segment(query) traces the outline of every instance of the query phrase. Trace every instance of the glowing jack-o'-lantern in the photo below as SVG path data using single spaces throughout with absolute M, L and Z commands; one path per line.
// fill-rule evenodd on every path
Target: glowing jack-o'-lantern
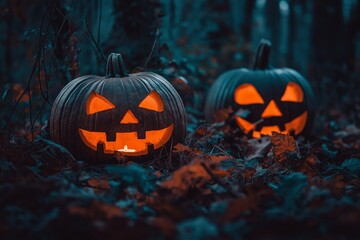
M 180 97 L 168 81 L 159 75 L 149 72 L 144 72 L 132 74 L 127 74 L 120 54 L 111 54 L 108 59 L 107 68 L 107 73 L 106 77 L 90 76 L 84 76 L 71 81 L 59 94 L 54 103 L 50 118 L 50 132 L 52 139 L 68 148 L 77 158 L 101 163 L 109 159 L 113 159 L 114 154 L 120 154 L 126 158 L 132 160 L 152 159 L 156 155 L 169 152 L 169 147 L 183 140 L 185 136 L 185 110 Z
M 311 129 L 314 115 L 314 94 L 308 82 L 298 73 L 291 69 L 274 69 L 269 66 L 269 58 L 271 43 L 262 39 L 258 48 L 255 61 L 254 70 L 244 69 L 238 69 L 229 71 L 221 75 L 210 88 L 206 102 L 205 113 L 207 120 L 211 122 L 214 120 L 214 115 L 220 110 L 231 106 L 234 111 L 233 119 L 238 127 L 246 134 L 251 137 L 257 138 L 263 135 L 271 135 L 272 131 L 296 135 L 309 133 Z

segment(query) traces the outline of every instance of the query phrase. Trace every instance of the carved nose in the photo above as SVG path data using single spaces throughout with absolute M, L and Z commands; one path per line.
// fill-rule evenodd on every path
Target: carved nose
M 271 100 L 265 109 L 261 116 L 263 118 L 278 117 L 283 116 L 277 105 L 274 100 Z
M 135 116 L 132 112 L 131 110 L 128 110 L 125 114 L 121 121 L 120 120 L 120 124 L 126 124 L 139 123 L 138 119 Z

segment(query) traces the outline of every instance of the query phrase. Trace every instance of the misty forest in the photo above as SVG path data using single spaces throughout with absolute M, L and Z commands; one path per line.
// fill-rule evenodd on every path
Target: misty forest
M 0 217 L 0 239 L 292 239 L 359 239 L 360 215 L 360 2 L 356 0 L 76 0 L 1 0 L 0 5 Z

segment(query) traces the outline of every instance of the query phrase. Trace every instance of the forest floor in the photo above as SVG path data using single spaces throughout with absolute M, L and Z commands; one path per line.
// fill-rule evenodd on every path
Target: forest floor
M 141 165 L 135 163 L 93 166 L 77 161 L 62 148 L 50 141 L 39 136 L 32 142 L 5 132 L 1 132 L 0 189 L 0 234 L 3 239 L 20 239 L 29 238 L 40 239 L 74 237 L 91 239 L 140 238 L 157 238 L 161 236 L 166 238 L 195 239 L 224 238 L 230 239 L 249 238 L 305 238 L 309 237 L 354 238 L 359 236 L 358 226 L 360 219 L 360 129 L 353 126 L 345 130 L 334 132 L 332 138 L 295 139 L 291 136 L 279 134 L 257 140 L 234 136 L 223 123 L 199 127 L 186 146 L 181 144 L 176 145 L 170 157 L 160 162 L 152 162 Z
M 309 139 L 301 138 L 295 139 L 288 135 L 276 134 L 258 139 L 249 139 L 230 128 L 223 122 L 210 125 L 197 122 L 196 111 L 190 111 L 188 118 L 189 135 L 185 143 L 176 145 L 168 158 L 143 164 L 132 163 L 112 165 L 91 165 L 76 160 L 63 148 L 40 134 L 31 141 L 4 131 L 0 132 L 0 239 L 63 239 L 67 237 L 93 239 L 135 239 L 153 238 L 210 239 L 220 238 L 231 239 L 320 238 L 333 239 L 359 238 L 360 208 L 360 128 L 350 119 L 351 113 L 340 113 L 331 108 L 323 107 L 318 113 L 314 134 Z M 350 104 L 339 102 L 339 110 L 348 111 L 343 106 Z M 319 124 L 322 129 L 318 134 Z

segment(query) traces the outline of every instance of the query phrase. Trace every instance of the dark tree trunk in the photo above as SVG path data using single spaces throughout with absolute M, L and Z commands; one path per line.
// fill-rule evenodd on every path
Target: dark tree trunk
M 296 30 L 297 30 L 295 18 L 294 7 L 295 9 L 295 4 L 294 0 L 289 0 L 289 24 L 288 45 L 287 62 L 288 66 L 294 67 L 294 47 L 297 35 Z
M 255 6 L 255 2 L 257 1 L 250 0 L 246 0 L 245 4 L 244 19 L 242 25 L 242 34 L 244 41 L 245 44 L 249 46 L 251 46 L 251 33 L 252 27 L 253 11 Z M 245 48 L 244 54 L 244 60 L 246 63 L 250 62 L 251 54 L 251 49 L 249 48 Z
M 347 62 L 347 66 L 351 71 L 355 70 L 356 64 L 356 43 L 355 45 L 356 38 L 359 32 L 360 26 L 360 3 L 356 3 L 356 8 L 353 8 L 349 22 L 346 29 L 346 42 L 347 52 L 346 50 L 347 57 L 346 55 Z
M 136 67 L 144 66 L 152 50 L 153 45 L 157 35 L 157 30 L 159 26 L 159 19 L 156 13 L 161 9 L 161 5 L 158 0 L 153 1 L 141 0 L 138 1 L 126 0 L 114 1 L 114 12 L 118 13 L 115 18 L 116 24 L 114 24 L 112 38 L 119 40 L 113 45 L 109 46 L 110 49 L 123 53 L 124 57 L 126 60 L 129 69 Z M 154 51 L 149 62 L 148 66 L 153 67 L 157 64 L 159 60 L 155 50 Z
M 11 72 L 12 72 L 12 48 L 13 28 L 13 16 L 10 10 L 5 16 L 5 19 L 7 27 L 7 31 L 6 35 L 5 44 L 7 46 L 5 49 L 5 68 L 4 70 Z M 12 6 L 12 1 L 8 0 L 7 3 L 7 5 L 11 10 Z M 12 76 L 13 75 L 9 74 L 9 77 L 12 78 Z M 10 82 L 13 79 L 9 79 Z
M 341 65 L 345 63 L 345 52 L 344 30 L 342 10 L 342 0 L 329 0 L 325 1 L 319 0 L 315 0 L 313 8 L 313 47 L 314 55 L 313 60 L 315 65 L 320 64 L 332 64 Z
M 254 6 L 256 1 L 250 0 L 246 0 L 244 12 L 244 20 L 242 26 L 242 34 L 245 41 L 246 42 L 250 42 L 251 40 L 251 39 L 252 19 Z
M 267 25 L 270 30 L 270 40 L 272 43 L 272 51 L 271 60 L 270 60 L 273 64 L 274 65 L 278 65 L 279 63 L 279 48 L 280 48 L 279 44 L 280 20 L 279 5 L 279 1 L 277 0 L 273 0 L 271 1 L 267 1 L 266 9 Z

